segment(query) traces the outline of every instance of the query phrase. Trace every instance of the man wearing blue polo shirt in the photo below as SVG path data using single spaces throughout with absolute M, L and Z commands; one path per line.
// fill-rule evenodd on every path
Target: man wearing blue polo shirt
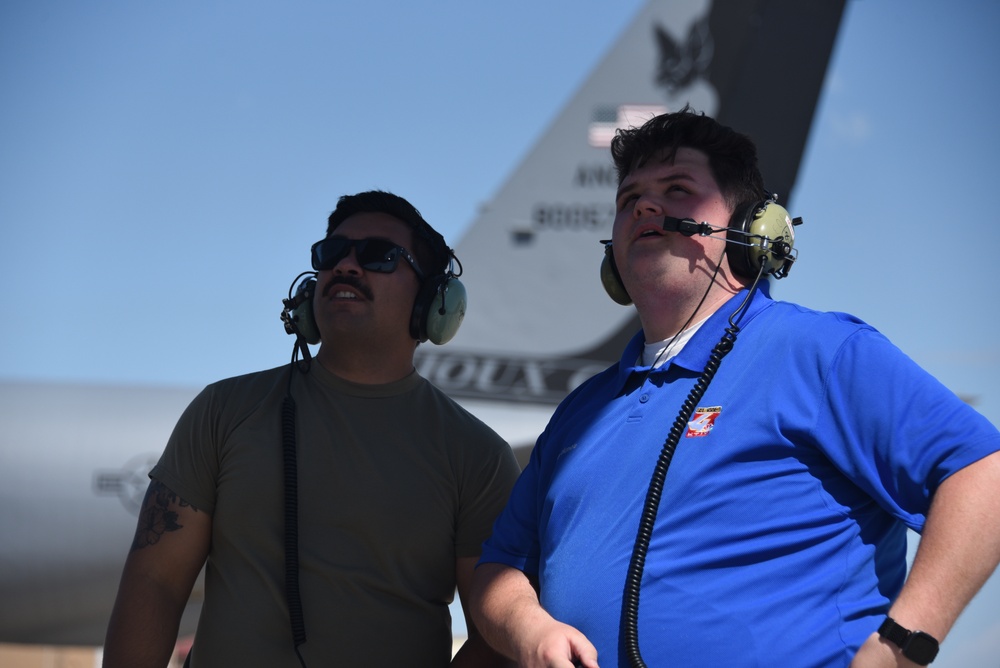
M 1000 432 L 865 323 L 849 315 L 819 312 L 769 298 L 765 277 L 786 275 L 794 259 L 793 220 L 767 195 L 751 140 L 687 108 L 619 133 L 611 146 L 619 177 L 614 227 L 601 275 L 612 299 L 635 303 L 642 327 L 617 364 L 583 384 L 556 409 L 486 546 L 475 576 L 472 615 L 491 645 L 525 666 L 611 666 L 908 666 L 929 664 L 958 615 L 1000 562 Z M 911 575 L 906 577 L 906 527 L 923 534 Z

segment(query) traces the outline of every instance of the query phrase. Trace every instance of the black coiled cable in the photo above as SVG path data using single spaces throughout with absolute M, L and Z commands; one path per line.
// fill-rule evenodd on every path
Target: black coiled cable
M 296 371 L 297 364 L 294 353 L 289 376 L 289 388 L 282 405 L 282 451 L 284 474 L 284 514 L 285 590 L 295 653 L 301 665 L 306 668 L 305 662 L 299 650 L 300 646 L 306 642 L 306 636 L 299 584 L 298 495 L 297 480 L 296 431 L 295 421 L 296 413 L 296 405 L 291 393 L 291 383 Z
M 666 475 L 675 450 L 692 414 L 714 377 L 723 359 L 732 349 L 740 329 L 735 321 L 741 318 L 756 288 L 764 274 L 765 267 L 762 263 L 758 275 L 748 289 L 745 298 L 729 318 L 729 324 L 720 340 L 713 349 L 705 367 L 682 406 L 663 445 L 652 476 L 643 508 L 623 591 L 620 631 L 620 642 L 630 665 L 634 668 L 647 668 L 639 650 L 638 621 L 640 586 L 646 558 L 661 498 Z
M 673 424 L 656 463 L 644 505 L 624 587 L 622 607 L 622 640 L 630 665 L 634 667 L 646 667 L 639 650 L 638 631 L 638 616 L 640 587 L 646 556 L 651 538 L 667 472 L 675 450 L 695 408 L 715 375 L 724 357 L 733 347 L 738 329 L 732 326 L 727 328 L 723 337 L 716 345 L 711 354 L 708 363 L 689 394 Z

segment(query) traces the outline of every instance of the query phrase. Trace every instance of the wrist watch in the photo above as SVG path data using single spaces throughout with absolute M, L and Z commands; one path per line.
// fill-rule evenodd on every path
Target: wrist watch
M 939 642 L 932 636 L 922 631 L 910 631 L 897 623 L 888 615 L 878 630 L 879 635 L 898 646 L 901 650 L 903 655 L 919 665 L 929 665 L 939 652 Z

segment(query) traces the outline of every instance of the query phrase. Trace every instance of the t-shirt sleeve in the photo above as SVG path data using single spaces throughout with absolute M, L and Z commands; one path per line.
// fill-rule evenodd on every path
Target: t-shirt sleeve
M 214 512 L 216 500 L 216 479 L 218 470 L 216 414 L 214 406 L 217 400 L 215 386 L 208 386 L 196 397 L 181 415 L 158 462 L 150 472 L 150 477 L 164 484 L 188 503 L 210 515 Z
M 483 546 L 482 554 L 479 563 L 500 563 L 520 570 L 530 575 L 537 575 L 539 569 L 540 547 L 538 535 L 538 506 L 540 458 L 545 437 L 544 432 L 533 449 L 528 464 L 521 473 L 511 493 L 508 503 L 494 525 L 493 533 Z
M 466 478 L 462 485 L 460 495 L 461 499 L 455 543 L 457 557 L 474 557 L 481 553 L 483 541 L 490 535 L 494 521 L 504 507 L 519 473 L 519 468 L 510 446 L 484 424 L 475 438 L 481 448 L 481 454 L 468 458 Z

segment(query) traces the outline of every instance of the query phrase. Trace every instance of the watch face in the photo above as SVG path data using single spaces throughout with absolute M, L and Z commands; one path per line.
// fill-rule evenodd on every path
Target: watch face
M 926 665 L 932 661 L 937 655 L 939 646 L 938 642 L 931 636 L 921 631 L 917 631 L 912 633 L 905 644 L 903 651 L 904 655 L 914 661 L 922 665 Z

